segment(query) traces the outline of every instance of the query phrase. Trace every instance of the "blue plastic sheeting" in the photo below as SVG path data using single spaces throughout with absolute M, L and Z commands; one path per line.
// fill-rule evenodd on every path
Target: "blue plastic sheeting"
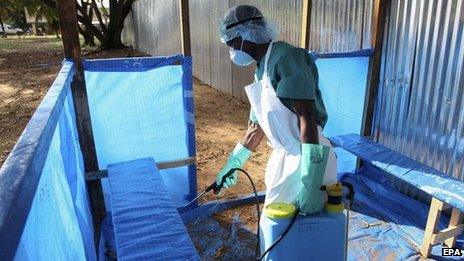
M 264 203 L 265 193 L 266 192 L 262 191 L 257 193 L 257 198 L 254 193 L 249 194 L 232 198 L 213 200 L 199 206 L 193 209 L 186 209 L 189 211 L 185 211 L 183 208 L 177 210 L 181 213 L 182 219 L 184 223 L 189 223 L 195 220 L 208 217 L 215 213 L 227 210 L 228 209 L 234 208 L 248 204 L 256 204 L 256 198 L 259 203 Z
M 204 219 L 200 218 L 194 222 L 189 223 L 187 226 L 188 231 L 200 256 L 201 260 L 256 260 L 256 230 L 252 231 L 247 227 L 243 223 L 240 219 L 239 215 L 235 214 L 231 221 L 219 222 L 212 217 Z
M 9 250 L 15 250 L 15 260 L 96 260 L 93 238 L 93 228 L 84 176 L 82 155 L 78 142 L 73 101 L 69 86 L 74 73 L 72 62 L 65 62 L 57 78 L 37 110 L 10 156 L 2 169 L 2 178 L 8 176 L 8 169 L 15 170 L 13 174 L 19 177 L 23 167 L 28 170 L 25 185 L 17 192 L 15 204 L 22 206 L 25 199 L 17 196 L 27 191 L 34 193 L 31 207 L 24 207 L 23 211 L 28 211 L 28 215 L 17 247 L 6 251 L 2 251 L 2 258 L 8 260 Z M 7 233 L 8 239 L 2 239 L 2 245 L 7 245 L 11 243 L 16 235 Z M 16 213 L 9 213 L 17 222 L 21 224 L 20 216 Z M 35 188 L 32 183 L 35 177 L 40 178 Z M 33 143 L 45 144 L 34 149 Z M 23 159 L 14 159 L 19 152 Z M 14 186 L 9 188 L 14 191 Z M 39 167 L 41 160 L 43 165 Z M 0 204 L 6 204 L 3 200 Z
M 329 117 L 323 132 L 325 136 L 330 137 L 353 133 L 360 133 L 361 129 L 368 68 L 369 57 L 353 57 L 349 58 L 336 58 L 318 59 L 316 62 L 319 74 L 319 84 L 323 98 Z M 356 157 L 340 148 L 335 149 L 338 157 L 337 164 L 339 173 L 354 171 L 356 164 Z
M 353 174 L 342 174 L 341 180 L 353 184 L 356 192 L 350 216 L 348 250 L 348 260 L 359 261 L 382 260 L 423 260 L 419 253 L 419 249 L 422 242 L 429 209 L 428 205 L 404 195 L 394 188 L 391 180 L 386 176 L 390 175 L 367 163 L 362 169 Z M 212 218 L 205 219 L 201 214 L 197 219 L 190 219 L 187 228 L 202 260 L 210 260 L 216 257 L 225 260 L 252 260 L 254 256 L 255 232 L 243 227 L 238 216 L 234 216 L 230 223 L 218 222 Z M 431 258 L 437 260 L 454 260 L 441 257 L 441 246 L 437 245 L 433 249 Z M 439 224 L 440 229 L 446 228 L 449 221 L 444 215 Z M 456 247 L 464 248 L 464 234 L 458 239 Z M 455 261 L 463 258 L 454 257 Z
M 131 58 L 125 59 L 91 60 L 84 63 L 88 97 L 94 137 L 100 169 L 106 169 L 109 164 L 148 157 L 152 157 L 160 161 L 172 161 L 195 156 L 193 94 L 192 89 L 191 58 L 179 56 L 169 57 Z M 184 205 L 196 196 L 196 166 L 190 165 L 176 168 L 161 170 L 162 177 L 170 191 L 176 206 L 180 207 Z M 111 209 L 108 188 L 107 179 L 102 180 L 107 209 Z
M 152 158 L 147 158 L 112 165 L 108 165 L 108 176 L 111 194 L 112 208 L 112 217 L 118 260 L 200 260 L 196 251 L 177 210 L 173 203 L 169 192 L 160 175 Z
M 401 154 L 374 142 L 354 134 L 332 138 L 332 142 L 342 147 L 371 164 L 400 179 L 428 194 L 461 210 L 464 211 L 464 182 L 444 174 L 434 169 L 424 165 Z
M 102 221 L 101 228 L 101 237 L 99 243 L 98 256 L 98 260 L 104 261 L 105 260 L 111 260 L 116 259 L 116 245 L 115 241 L 114 228 L 112 222 L 112 214 L 109 210 L 105 216 L 104 220 Z
M 421 260 L 419 250 L 422 242 L 429 209 L 428 205 L 408 197 L 394 189 L 391 182 L 388 178 L 389 174 L 368 164 L 355 174 L 347 174 L 342 177 L 342 181 L 353 183 L 356 193 L 350 220 L 348 254 L 348 260 Z M 431 259 L 444 260 L 441 256 L 441 246 L 437 245 L 433 249 Z M 446 217 L 442 217 L 439 226 L 440 230 L 446 228 L 449 221 Z M 457 247 L 463 247 L 464 240 L 462 236 L 458 240 Z

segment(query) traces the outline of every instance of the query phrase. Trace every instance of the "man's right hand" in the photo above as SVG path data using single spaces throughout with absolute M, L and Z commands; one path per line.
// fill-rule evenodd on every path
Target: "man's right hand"
M 251 122 L 248 128 L 242 143 L 245 147 L 252 151 L 254 151 L 261 141 L 265 135 L 259 124 Z
M 242 168 L 245 163 L 251 155 L 253 153 L 249 149 L 242 145 L 243 144 L 238 143 L 230 155 L 225 165 L 217 175 L 216 182 L 217 185 L 221 185 L 222 180 L 223 176 L 227 174 L 231 169 L 236 168 Z M 223 184 L 224 189 L 235 185 L 237 181 L 237 173 L 235 172 L 226 179 Z

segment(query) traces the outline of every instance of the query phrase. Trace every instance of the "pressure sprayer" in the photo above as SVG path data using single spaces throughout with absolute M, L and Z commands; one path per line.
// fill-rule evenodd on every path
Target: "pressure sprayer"
M 355 194 L 353 187 L 350 183 L 343 182 L 321 187 L 321 191 L 327 191 L 328 199 L 324 206 L 324 212 L 306 216 L 299 213 L 298 207 L 290 203 L 273 203 L 264 207 L 265 214 L 262 221 L 260 216 L 259 202 L 256 188 L 251 177 L 245 170 L 239 168 L 235 168 L 228 171 L 222 178 L 220 184 L 214 182 L 195 198 L 180 210 L 181 212 L 211 190 L 216 194 L 221 190 L 226 179 L 236 171 L 241 172 L 246 175 L 253 189 L 254 194 L 258 220 L 257 233 L 257 260 L 300 260 L 310 258 L 316 260 L 346 260 L 349 213 Z M 345 209 L 343 202 L 343 187 L 347 187 L 349 192 L 346 198 L 350 201 Z M 260 243 L 260 237 L 265 239 Z

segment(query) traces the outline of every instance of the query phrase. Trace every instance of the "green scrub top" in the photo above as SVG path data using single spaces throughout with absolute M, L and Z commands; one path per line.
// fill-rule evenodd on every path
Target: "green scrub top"
M 276 92 L 277 96 L 284 106 L 293 112 L 292 104 L 292 100 L 312 100 L 315 102 L 317 122 L 319 126 L 324 127 L 327 121 L 328 117 L 322 98 L 318 83 L 318 71 L 315 62 L 309 54 L 307 50 L 295 47 L 282 41 L 278 41 L 273 44 L 268 63 L 268 75 Z M 261 80 L 263 75 L 265 57 L 263 57 L 259 63 L 255 73 L 258 79 Z M 250 121 L 257 123 L 257 121 L 253 111 L 250 111 Z

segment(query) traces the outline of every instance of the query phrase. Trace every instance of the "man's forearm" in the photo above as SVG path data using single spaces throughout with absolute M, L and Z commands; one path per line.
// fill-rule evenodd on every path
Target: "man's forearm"
M 259 124 L 255 123 L 251 123 L 249 126 L 244 138 L 242 142 L 242 145 L 246 147 L 248 149 L 252 151 L 254 151 L 264 137 L 264 133 Z
M 319 144 L 318 133 L 317 125 L 316 123 L 315 116 L 313 117 L 309 117 L 301 116 L 300 119 L 300 141 L 303 143 Z
M 293 107 L 298 117 L 300 125 L 300 141 L 303 143 L 319 144 L 317 123 L 316 116 L 315 106 L 313 101 L 303 100 L 293 101 Z

